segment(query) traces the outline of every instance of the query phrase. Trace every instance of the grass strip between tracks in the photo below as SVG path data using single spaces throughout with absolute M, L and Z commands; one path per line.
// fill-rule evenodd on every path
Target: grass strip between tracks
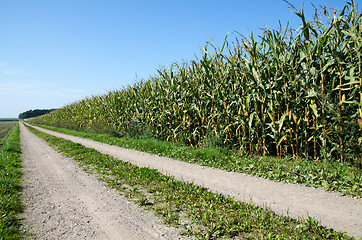
M 360 198 L 362 195 L 362 170 L 355 167 L 345 165 L 342 166 L 334 162 L 315 162 L 302 159 L 271 157 L 261 157 L 241 156 L 234 152 L 228 151 L 224 149 L 212 147 L 196 147 L 192 148 L 187 146 L 177 145 L 168 142 L 150 138 L 129 138 L 125 137 L 121 138 L 115 137 L 108 134 L 97 134 L 60 128 L 44 125 L 37 125 L 53 131 L 89 139 L 96 141 L 131 149 L 142 151 L 161 156 L 169 157 L 183 161 L 230 171 L 241 172 L 268 179 L 275 181 L 279 181 L 288 183 L 301 184 L 312 187 L 322 187 L 329 191 L 337 191 L 343 195 L 347 195 Z
M 196 236 L 197 238 L 206 239 L 241 237 L 252 239 L 332 239 L 349 238 L 344 234 L 318 225 L 317 221 L 311 218 L 298 221 L 292 218 L 279 216 L 267 209 L 250 204 L 237 201 L 230 197 L 213 193 L 206 188 L 176 180 L 172 177 L 163 175 L 157 170 L 146 168 L 141 168 L 86 147 L 76 143 L 46 134 L 32 128 L 28 128 L 64 155 L 75 160 L 86 170 L 100 174 L 100 179 L 106 182 L 111 187 L 115 188 L 140 205 L 153 210 L 168 224 L 175 225 L 183 228 L 183 233 Z
M 0 217 L 0 239 L 20 239 L 22 235 L 20 229 L 20 222 L 19 215 L 23 208 L 21 202 L 21 197 L 20 193 L 21 189 L 21 178 L 22 174 L 21 167 L 21 159 L 20 157 L 21 151 L 19 131 L 19 127 L 17 124 L 9 134 L 6 140 L 0 149 Z

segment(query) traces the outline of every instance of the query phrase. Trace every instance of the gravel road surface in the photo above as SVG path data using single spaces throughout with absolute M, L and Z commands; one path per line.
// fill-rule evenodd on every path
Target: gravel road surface
M 54 132 L 37 127 L 35 128 L 49 134 L 69 140 L 83 145 L 89 148 L 93 148 L 102 153 L 110 155 L 124 161 L 143 167 L 155 168 L 165 174 L 175 176 L 176 179 L 191 182 L 208 188 L 214 192 L 221 193 L 235 197 L 235 199 L 252 203 L 262 206 L 266 206 L 278 214 L 284 215 L 288 215 L 294 218 L 306 218 L 309 216 L 318 220 L 321 225 L 343 232 L 358 239 L 362 237 L 362 199 L 353 198 L 346 196 L 340 196 L 339 193 L 332 192 L 328 192 L 320 188 L 316 189 L 299 185 L 276 182 L 240 173 L 232 172 L 228 172 L 218 169 L 196 165 L 163 157 L 156 156 L 133 150 L 126 149 L 97 142 L 90 140 Z
M 120 195 L 114 190 L 107 187 L 93 176 L 84 172 L 77 166 L 75 162 L 62 156 L 51 148 L 43 141 L 31 133 L 20 123 L 23 166 L 23 200 L 26 207 L 22 217 L 24 221 L 23 232 L 32 233 L 27 239 L 112 239 L 116 240 L 143 239 L 182 239 L 177 230 L 166 226 L 150 212 L 144 210 Z

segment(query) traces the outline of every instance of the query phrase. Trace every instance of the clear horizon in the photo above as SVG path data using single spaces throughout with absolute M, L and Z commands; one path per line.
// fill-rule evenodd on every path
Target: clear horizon
M 201 54 L 201 50 L 207 41 L 219 47 L 229 32 L 229 40 L 237 37 L 236 31 L 244 35 L 262 34 L 261 28 L 279 29 L 279 22 L 284 26 L 289 22 L 293 28 L 298 28 L 302 21 L 291 11 L 289 4 L 282 0 L 257 0 L 249 2 L 235 0 L 217 1 L 123 1 L 111 0 L 47 1 L 3 0 L 0 4 L 0 26 L 2 33 L 0 40 L 0 90 L 2 101 L 0 101 L 0 118 L 17 118 L 19 113 L 34 109 L 45 109 L 58 108 L 88 97 L 105 94 L 109 91 L 119 89 L 156 74 L 159 67 L 168 66 L 175 62 L 190 61 Z M 289 2 L 299 9 L 303 8 L 307 19 L 312 19 L 315 11 L 310 1 L 290 0 Z M 345 6 L 346 0 L 313 0 L 313 5 L 317 7 L 326 5 L 339 10 Z M 360 11 L 359 1 L 355 1 Z

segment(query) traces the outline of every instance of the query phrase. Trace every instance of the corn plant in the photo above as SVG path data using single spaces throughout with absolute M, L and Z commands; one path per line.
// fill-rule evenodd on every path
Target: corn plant
M 259 37 L 237 35 L 232 42 L 227 36 L 220 50 L 211 43 L 206 44 L 200 57 L 189 62 L 175 63 L 168 67 L 158 69 L 156 74 L 148 79 L 101 96 L 95 96 L 72 104 L 36 119 L 45 123 L 83 129 L 90 129 L 97 125 L 111 129 L 123 136 L 140 136 L 149 130 L 158 138 L 174 142 L 178 142 L 193 146 L 213 144 L 236 150 L 241 154 L 291 156 L 317 160 L 324 159 L 338 160 L 342 165 L 347 161 L 361 165 L 362 134 L 361 41 L 361 15 L 357 10 L 355 2 L 351 1 L 339 12 L 332 9 L 323 8 L 313 21 L 307 21 L 303 11 L 296 10 L 296 14 L 301 20 L 301 27 L 295 31 L 288 27 L 277 30 L 267 30 Z

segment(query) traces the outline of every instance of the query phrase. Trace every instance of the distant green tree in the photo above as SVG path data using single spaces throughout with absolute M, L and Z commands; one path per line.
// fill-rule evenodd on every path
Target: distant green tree
M 34 117 L 43 115 L 55 110 L 57 109 L 36 109 L 34 110 L 29 110 L 25 112 L 19 114 L 18 118 L 21 119 L 31 118 Z

